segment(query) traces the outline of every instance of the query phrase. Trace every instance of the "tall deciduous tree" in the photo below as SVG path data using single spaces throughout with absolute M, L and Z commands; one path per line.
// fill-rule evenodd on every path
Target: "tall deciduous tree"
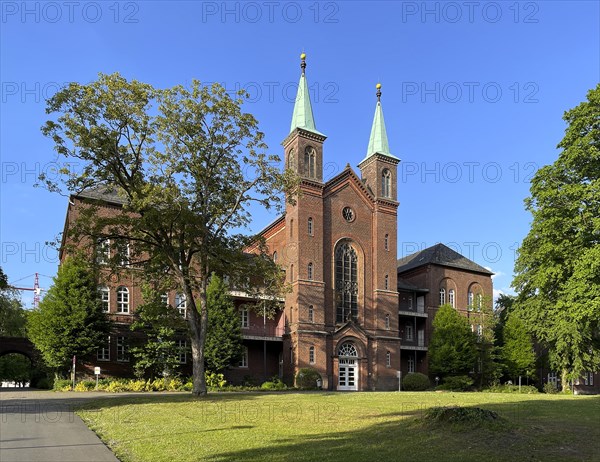
M 530 377 L 534 372 L 536 357 L 532 339 L 523 320 L 522 320 L 519 312 L 510 314 L 504 326 L 503 333 L 504 344 L 501 350 L 501 357 L 506 368 L 508 375 L 513 379 L 519 376 L 524 375 Z
M 585 102 L 565 113 L 564 118 L 568 125 L 564 137 L 557 147 L 562 150 L 554 163 L 539 169 L 532 180 L 530 197 L 525 200 L 526 207 L 533 217 L 531 229 L 521 245 L 515 267 L 516 276 L 513 284 L 518 293 L 517 304 L 527 325 L 539 341 L 548 347 L 552 366 L 562 372 L 562 383 L 566 384 L 586 370 L 596 370 L 600 365 L 600 276 L 597 266 L 600 242 L 600 84 L 589 92 Z
M 205 358 L 208 369 L 214 372 L 219 372 L 239 361 L 242 351 L 242 341 L 240 317 L 228 292 L 228 287 L 218 275 L 213 274 L 207 289 L 208 323 Z
M 432 373 L 438 374 L 443 378 L 451 376 L 467 375 L 475 368 L 478 356 L 478 351 L 476 347 L 476 336 L 471 330 L 468 320 L 449 305 L 444 305 L 439 308 L 433 321 L 433 328 L 431 340 L 429 347 L 429 366 Z
M 0 336 L 7 336 L 20 337 L 25 336 L 26 330 L 26 313 L 21 304 L 14 291 L 9 288 L 7 277 L 0 267 Z
M 271 307 L 278 306 L 276 294 L 283 284 L 276 265 L 272 262 L 259 239 L 237 233 L 251 221 L 249 206 L 253 203 L 266 209 L 283 204 L 282 191 L 291 200 L 298 180 L 290 171 L 281 173 L 278 156 L 268 154 L 255 117 L 242 111 L 245 91 L 232 98 L 218 83 L 209 88 L 194 80 L 190 89 L 179 86 L 165 90 L 158 90 L 147 84 L 126 80 L 117 74 L 101 75 L 98 80 L 87 85 L 73 83 L 48 100 L 47 113 L 59 113 L 57 120 L 47 122 L 42 131 L 53 140 L 58 154 L 68 159 L 76 159 L 82 171 L 63 171 L 64 184 L 69 191 L 78 192 L 86 188 L 113 187 L 124 199 L 123 213 L 116 216 L 99 216 L 92 205 L 80 215 L 79 224 L 73 227 L 73 234 L 130 240 L 132 247 L 132 262 L 145 270 L 149 280 L 167 273 L 186 296 L 193 363 L 193 395 L 205 395 L 205 344 L 208 324 L 207 291 L 209 277 L 212 272 L 231 275 L 233 281 L 246 281 L 242 275 L 252 274 L 251 285 L 273 293 Z M 244 258 L 244 250 L 252 245 L 256 258 Z M 46 185 L 52 190 L 61 190 L 60 184 L 47 180 Z
M 68 371 L 69 364 L 73 356 L 84 356 L 95 351 L 97 347 L 105 342 L 108 334 L 108 324 L 100 302 L 95 274 L 86 262 L 73 257 L 65 260 L 60 266 L 53 283 L 37 309 L 30 312 L 27 322 L 28 336 L 41 353 L 45 363 L 58 372 Z

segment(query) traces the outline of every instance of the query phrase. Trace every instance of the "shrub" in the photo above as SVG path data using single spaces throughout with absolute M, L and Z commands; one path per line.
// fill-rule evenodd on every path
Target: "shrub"
M 267 381 L 262 384 L 260 388 L 263 390 L 283 390 L 287 388 L 287 387 L 279 378 L 275 376 L 269 381 Z
M 93 390 L 95 389 L 96 385 L 95 381 L 88 380 L 84 380 L 77 383 L 74 389 L 74 391 L 79 392 L 84 392 L 88 391 Z
M 145 391 L 146 383 L 144 380 L 131 380 L 128 385 L 129 385 L 129 390 L 135 392 L 141 392 Z
M 443 423 L 464 424 L 479 425 L 488 422 L 504 422 L 503 418 L 499 416 L 496 412 L 476 407 L 465 407 L 456 406 L 452 407 L 433 407 L 427 410 L 425 416 L 425 420 L 435 423 Z
M 555 383 L 553 382 L 546 382 L 543 387 L 543 391 L 548 394 L 557 394 L 559 391 Z
M 71 389 L 72 381 L 68 379 L 56 379 L 58 380 L 54 380 L 53 386 L 53 390 L 60 391 L 70 391 Z
M 473 384 L 473 379 L 467 376 L 461 375 L 463 376 L 454 376 L 445 378 L 443 384 L 437 387 L 437 389 L 442 390 L 461 391 L 465 391 L 470 389 Z
M 218 373 L 206 371 L 205 376 L 207 386 L 211 388 L 222 388 L 226 386 L 227 382 L 224 377 L 223 373 Z
M 321 376 L 315 369 L 309 368 L 300 368 L 296 376 L 296 386 L 301 389 L 317 389 L 317 380 L 321 380 Z
M 404 378 L 402 382 L 402 389 L 406 391 L 424 391 L 430 388 L 430 383 L 429 378 L 425 375 L 421 373 L 408 373 Z
M 497 384 L 488 388 L 482 391 L 492 393 L 511 393 L 532 394 L 539 393 L 536 387 L 529 385 L 522 385 L 519 392 L 519 385 L 501 385 Z
M 48 377 L 43 377 L 45 378 L 41 378 L 33 385 L 35 388 L 42 389 L 52 389 L 54 384 L 54 380 L 53 379 Z
M 128 391 L 127 383 L 120 380 L 114 380 L 104 387 L 103 388 L 104 391 L 114 393 Z

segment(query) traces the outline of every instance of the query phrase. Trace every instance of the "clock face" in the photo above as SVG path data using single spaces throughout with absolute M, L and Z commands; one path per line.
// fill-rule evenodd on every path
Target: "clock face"
M 351 207 L 344 207 L 342 211 L 343 218 L 347 221 L 350 222 L 354 220 L 355 216 L 355 214 Z

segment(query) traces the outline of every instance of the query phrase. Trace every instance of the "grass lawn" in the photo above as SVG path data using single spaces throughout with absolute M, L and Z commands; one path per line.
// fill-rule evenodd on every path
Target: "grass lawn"
M 212 394 L 206 399 L 195 399 L 188 395 L 158 395 L 97 400 L 78 413 L 123 462 L 178 461 L 428 461 L 600 461 L 600 397 L 471 393 L 402 392 L 324 393 L 232 393 Z M 446 424 L 430 425 L 421 419 L 429 406 L 476 406 L 495 411 L 507 420 L 503 425 L 495 423 L 471 426 Z

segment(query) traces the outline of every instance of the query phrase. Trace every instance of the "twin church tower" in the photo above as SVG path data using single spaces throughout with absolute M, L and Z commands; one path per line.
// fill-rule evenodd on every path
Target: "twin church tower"
M 366 157 L 359 163 L 360 177 L 347 164 L 343 171 L 329 181 L 323 182 L 324 134 L 317 130 L 311 104 L 306 75 L 306 55 L 302 54 L 300 80 L 289 134 L 283 142 L 286 167 L 295 171 L 301 179 L 299 196 L 295 204 L 287 206 L 285 214 L 262 231 L 274 259 L 286 270 L 286 277 L 293 290 L 285 296 L 283 347 L 280 356 L 280 372 L 289 379 L 306 367 L 316 369 L 322 376 L 324 389 L 347 390 L 397 389 L 398 383 L 397 372 L 400 367 L 399 295 L 397 285 L 397 166 L 400 160 L 390 153 L 381 102 L 381 85 L 377 84 L 377 101 Z M 338 153 L 331 161 L 342 163 L 343 156 Z

